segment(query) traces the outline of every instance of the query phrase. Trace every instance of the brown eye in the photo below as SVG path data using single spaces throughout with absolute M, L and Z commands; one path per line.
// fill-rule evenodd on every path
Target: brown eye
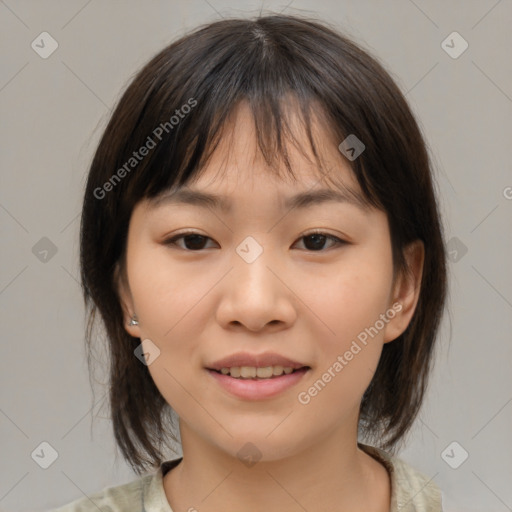
M 320 232 L 314 232 L 304 235 L 299 239 L 307 241 L 304 244 L 307 250 L 311 252 L 321 252 L 324 247 L 326 242 L 330 241 L 334 243 L 331 247 L 342 244 L 346 244 L 346 242 L 332 235 Z
M 211 240 L 210 238 L 203 235 L 196 233 L 191 232 L 187 233 L 183 233 L 172 238 L 164 242 L 165 245 L 178 245 L 178 247 L 191 251 L 199 251 L 205 248 L 205 244 L 207 240 Z M 180 246 L 176 242 L 181 239 L 183 239 L 185 247 Z

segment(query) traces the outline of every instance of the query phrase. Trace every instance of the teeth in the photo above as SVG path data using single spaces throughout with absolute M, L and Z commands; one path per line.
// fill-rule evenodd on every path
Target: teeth
M 230 375 L 230 377 L 247 379 L 254 378 L 266 379 L 284 374 L 289 374 L 293 372 L 293 368 L 276 365 L 277 366 L 259 367 L 261 368 L 243 366 L 245 367 L 233 367 L 229 368 L 225 367 L 220 370 L 223 375 Z
M 257 368 L 256 371 L 256 376 L 259 378 L 269 378 L 273 376 L 273 370 L 272 366 L 267 366 L 269 367 Z
M 257 374 L 257 369 L 254 367 L 241 367 L 240 370 L 240 376 L 243 378 L 255 378 Z
M 229 369 L 231 370 L 230 372 L 232 377 L 239 378 L 241 375 L 241 368 L 239 367 Z
M 280 375 L 282 374 L 284 369 L 283 366 L 277 365 L 273 367 L 273 375 Z

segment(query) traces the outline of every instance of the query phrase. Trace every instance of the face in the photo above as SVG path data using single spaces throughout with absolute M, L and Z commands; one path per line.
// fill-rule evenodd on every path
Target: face
M 331 435 L 341 434 L 352 440 L 356 434 L 360 401 L 374 374 L 384 344 L 393 340 L 405 330 L 415 307 L 422 260 L 421 253 L 411 255 L 411 265 L 418 270 L 415 283 L 400 277 L 394 282 L 390 234 L 385 212 L 359 206 L 348 191 L 361 195 L 358 184 L 336 146 L 317 124 L 314 129 L 325 166 L 324 175 L 290 144 L 290 158 L 298 180 L 273 176 L 256 148 L 253 121 L 248 109 L 242 105 L 233 121 L 232 140 L 223 139 L 201 176 L 186 186 L 187 190 L 223 196 L 226 208 L 203 202 L 177 202 L 177 196 L 139 203 L 133 211 L 129 227 L 126 258 L 126 283 L 119 284 L 127 321 L 135 313 L 140 325 L 125 327 L 130 334 L 141 339 L 149 360 L 149 371 L 159 391 L 180 417 L 180 428 L 204 442 L 234 457 L 247 442 L 256 447 L 262 460 L 274 460 L 300 452 Z M 290 197 L 321 189 L 344 193 L 345 198 L 290 205 Z M 241 354 L 242 360 L 221 361 Z M 223 374 L 221 367 L 231 367 L 230 374 Z M 278 367 L 297 367 L 292 373 L 282 369 Z

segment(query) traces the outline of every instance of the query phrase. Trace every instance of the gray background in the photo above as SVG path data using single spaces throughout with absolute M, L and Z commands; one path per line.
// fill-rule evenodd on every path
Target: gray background
M 46 510 L 111 485 L 117 485 L 136 478 L 115 450 L 103 394 L 98 392 L 93 406 L 83 350 L 83 309 L 78 281 L 78 240 L 79 214 L 86 170 L 111 109 L 134 72 L 167 43 L 199 24 L 234 15 L 251 16 L 263 11 L 303 13 L 329 20 L 379 57 L 397 81 L 420 120 L 433 157 L 450 255 L 450 300 L 439 340 L 440 348 L 427 401 L 401 457 L 429 476 L 443 489 L 446 511 L 512 511 L 512 388 L 510 364 L 512 357 L 512 233 L 510 222 L 512 209 L 511 134 L 512 105 L 511 32 L 512 10 L 511 1 L 344 1 L 334 0 L 285 2 L 216 0 L 168 1 L 6 1 L 0 1 L 1 73 L 0 77 L 1 155 L 0 218 L 3 262 L 0 268 L 0 299 L 2 334 L 0 417 L 0 510 Z M 56 51 L 44 60 L 30 45 L 45 30 L 59 43 Z M 465 52 L 453 59 L 441 44 L 455 30 L 470 44 Z M 59 455 L 51 466 L 44 470 L 36 462 L 48 461 L 52 450 L 38 445 L 46 440 Z M 448 41 L 452 52 L 461 50 L 461 40 Z M 43 253 L 50 247 L 48 238 L 58 251 Z M 463 457 L 465 449 L 470 455 L 456 470 Z

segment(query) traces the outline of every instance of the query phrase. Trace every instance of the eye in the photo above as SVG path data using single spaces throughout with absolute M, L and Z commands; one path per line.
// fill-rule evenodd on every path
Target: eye
M 208 237 L 194 232 L 186 232 L 178 235 L 164 242 L 165 245 L 178 245 L 176 242 L 181 239 L 185 240 L 184 241 L 185 247 L 179 246 L 180 248 L 191 251 L 198 251 L 204 249 L 204 245 L 206 240 L 212 240 Z
M 168 240 L 164 241 L 164 245 L 170 245 L 177 246 L 185 250 L 196 252 L 200 251 L 206 248 L 205 245 L 208 240 L 213 240 L 209 237 L 193 232 L 186 232 L 175 236 Z M 333 246 L 346 244 L 347 242 L 335 236 L 317 230 L 303 235 L 298 240 L 306 240 L 305 246 L 307 251 L 314 252 L 320 252 L 324 248 L 326 241 L 331 241 Z M 184 246 L 178 244 L 177 240 L 183 240 Z
M 300 240 L 305 240 L 309 242 L 304 244 L 310 252 L 320 252 L 325 244 L 326 241 L 329 240 L 333 242 L 334 246 L 338 245 L 342 245 L 348 243 L 339 238 L 317 230 L 300 236 Z

